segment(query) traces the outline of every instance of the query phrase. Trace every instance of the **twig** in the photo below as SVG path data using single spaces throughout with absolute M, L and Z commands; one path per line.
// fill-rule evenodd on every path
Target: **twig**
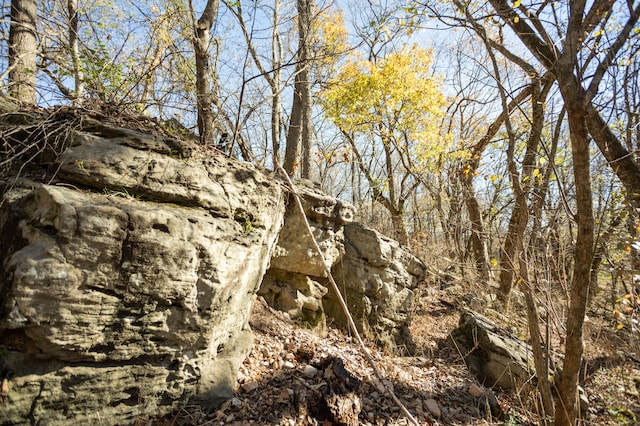
M 347 305 L 329 268 L 322 252 L 313 234 L 302 205 L 298 191 L 289 176 L 280 164 L 276 163 L 275 165 L 280 174 L 285 178 L 294 196 L 298 209 L 302 216 L 307 232 L 311 239 L 314 247 L 321 259 L 326 274 L 338 299 L 341 307 L 348 321 L 349 325 L 359 344 L 369 364 L 373 370 L 375 375 L 384 387 L 391 398 L 404 414 L 411 424 L 419 426 L 419 424 L 403 404 L 397 397 L 391 388 L 386 385 L 380 372 L 374 360 L 367 349 L 362 339 Z

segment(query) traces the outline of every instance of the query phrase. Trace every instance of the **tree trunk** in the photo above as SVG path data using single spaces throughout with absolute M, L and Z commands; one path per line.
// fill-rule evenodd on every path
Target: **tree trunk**
M 486 235 L 484 228 L 480 206 L 476 197 L 473 186 L 472 177 L 464 176 L 462 180 L 463 193 L 472 229 L 471 239 L 473 256 L 480 279 L 484 283 L 489 283 L 491 279 L 490 261 L 486 243 Z
M 272 146 L 272 150 L 273 164 L 280 164 L 280 142 L 282 126 L 281 101 L 281 89 L 280 85 L 281 71 L 280 69 L 282 60 L 282 46 L 278 30 L 278 13 L 280 4 L 279 0 L 275 0 L 273 8 L 273 28 L 272 51 L 273 77 L 271 86 L 272 92 L 271 126 Z
M 32 104 L 36 104 L 36 40 L 37 4 L 35 0 L 11 0 L 11 18 L 9 40 L 9 56 L 8 60 L 9 70 L 8 91 L 9 95 L 23 102 Z
M 195 55 L 196 69 L 196 99 L 198 116 L 197 121 L 201 144 L 213 144 L 214 140 L 214 118 L 213 106 L 215 103 L 214 97 L 215 95 L 212 89 L 213 75 L 210 62 L 211 56 L 209 52 L 211 33 L 211 29 L 217 18 L 219 4 L 219 0 L 208 0 L 204 10 L 201 16 L 195 24 L 193 43 Z M 193 15 L 193 4 L 191 4 L 192 12 Z
M 286 144 L 284 164 L 284 168 L 289 175 L 294 175 L 299 165 L 301 170 L 301 178 L 312 178 L 312 160 L 311 156 L 312 148 L 312 105 L 310 83 L 310 52 L 311 0 L 297 0 L 298 20 L 298 33 L 299 37 L 295 80 L 294 81 L 294 95 Z
M 590 285 L 594 238 L 594 223 L 591 186 L 589 144 L 589 135 L 586 122 L 587 115 L 583 97 L 578 96 L 577 83 L 573 74 L 564 77 L 561 73 L 558 77 L 561 91 L 567 111 L 570 134 L 574 178 L 576 191 L 577 225 L 578 230 L 575 251 L 575 262 L 569 297 L 569 309 L 567 313 L 565 351 L 562 373 L 558 387 L 558 398 L 555 409 L 555 426 L 574 426 L 576 417 L 576 400 L 578 377 L 583 355 L 583 326 L 586 310 Z
M 512 289 L 518 255 L 518 240 L 522 238 L 525 228 L 523 225 L 523 219 L 522 215 L 527 207 L 520 204 L 516 198 L 504 243 L 501 252 L 500 265 L 499 286 L 497 296 L 507 311 L 509 307 L 509 297 Z
M 75 90 L 73 102 L 75 106 L 81 106 L 83 100 L 85 84 L 84 81 L 84 74 L 82 68 L 78 43 L 78 26 L 79 22 L 78 5 L 77 0 L 68 0 L 67 4 L 69 17 L 68 31 L 69 33 L 69 49 L 71 54 L 72 60 L 75 84 Z
M 528 211 L 528 199 L 534 178 L 533 173 L 542 131 L 544 126 L 544 105 L 550 84 L 541 90 L 539 80 L 532 82 L 531 104 L 532 108 L 531 128 L 522 165 L 522 176 L 518 171 L 514 157 L 515 141 L 511 137 L 507 158 L 510 177 L 515 196 L 515 202 L 501 256 L 501 270 L 498 296 L 503 302 L 506 309 L 509 304 L 509 297 L 513 284 L 513 280 L 518 263 L 516 259 L 520 258 L 519 250 L 523 249 L 524 234 L 527 228 L 529 216 Z M 503 100 L 503 108 L 507 109 L 506 100 Z M 509 127 L 509 121 L 505 120 Z
M 535 368 L 538 379 L 537 387 L 542 399 L 543 410 L 542 417 L 544 425 L 549 424 L 554 415 L 555 410 L 549 377 L 549 362 L 548 351 L 544 352 L 541 336 L 539 317 L 533 295 L 532 284 L 528 279 L 529 273 L 528 263 L 526 259 L 526 252 L 523 247 L 520 247 L 519 256 L 519 277 L 523 280 L 522 285 L 526 305 L 527 317 Z
M 300 41 L 299 52 L 300 50 L 300 61 L 303 65 L 300 72 L 301 88 L 302 124 L 301 133 L 301 177 L 307 179 L 315 179 L 314 163 L 312 155 L 313 151 L 313 136 L 312 107 L 310 65 L 311 54 L 310 51 L 310 44 L 312 12 L 312 0 L 297 0 Z
M 404 212 L 402 211 L 394 210 L 390 212 L 393 226 L 394 230 L 394 237 L 397 241 L 403 245 L 408 245 L 408 234 L 404 218 Z
M 302 104 L 300 74 L 298 71 L 295 76 L 294 85 L 293 101 L 286 138 L 285 154 L 283 167 L 290 176 L 293 176 L 299 168 L 299 154 L 302 119 Z
M 280 142 L 282 123 L 282 119 L 280 107 L 281 99 L 280 93 L 274 93 L 272 100 L 271 123 L 272 145 L 272 155 L 274 164 L 280 164 Z
M 312 109 L 312 101 L 309 78 L 310 80 L 308 68 L 302 73 L 303 84 L 302 103 L 303 108 L 302 115 L 301 148 L 301 178 L 314 180 L 317 176 L 313 159 L 313 136 Z

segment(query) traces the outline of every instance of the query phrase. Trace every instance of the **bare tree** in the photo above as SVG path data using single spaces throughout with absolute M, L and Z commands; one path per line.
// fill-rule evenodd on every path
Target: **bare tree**
M 241 2 L 224 2 L 227 7 L 237 19 L 246 43 L 249 54 L 258 71 L 260 76 L 263 77 L 268 84 L 271 91 L 271 124 L 272 156 L 274 163 L 279 163 L 280 143 L 283 122 L 282 111 L 282 86 L 281 77 L 283 65 L 283 49 L 280 34 L 279 16 L 280 8 L 280 0 L 275 0 L 272 9 L 271 48 L 271 67 L 269 68 L 263 64 L 248 27 L 245 21 Z
M 472 251 L 481 280 L 486 283 L 492 280 L 487 244 L 487 234 L 484 223 L 482 210 L 475 191 L 473 180 L 480 165 L 480 160 L 484 151 L 503 125 L 507 116 L 529 98 L 533 89 L 533 85 L 528 85 L 513 97 L 506 107 L 506 111 L 502 112 L 489 126 L 485 134 L 470 149 L 469 159 L 462 164 L 460 171 L 460 178 L 465 202 L 471 223 L 472 232 L 471 237 Z
M 270 82 L 270 86 L 272 91 L 271 127 L 272 147 L 272 155 L 274 160 L 274 164 L 280 163 L 280 144 L 283 120 L 282 116 L 281 101 L 281 95 L 282 91 L 281 84 L 281 70 L 283 57 L 282 48 L 282 44 L 278 28 L 280 1 L 274 0 L 273 11 L 273 25 L 272 52 L 273 75 Z
M 68 28 L 68 36 L 69 48 L 72 59 L 75 89 L 74 96 L 74 104 L 81 105 L 85 89 L 84 78 L 84 73 L 82 67 L 78 42 L 78 32 L 79 22 L 78 1 L 76 0 L 67 0 L 67 7 L 69 19 Z
M 629 154 L 620 143 L 608 134 L 607 127 L 592 102 L 607 69 L 613 62 L 624 45 L 640 14 L 640 5 L 626 4 L 629 18 L 596 66 L 589 79 L 586 75 L 587 64 L 597 56 L 591 54 L 591 46 L 586 44 L 587 36 L 597 28 L 604 26 L 612 15 L 614 2 L 606 0 L 597 0 L 588 5 L 586 0 L 571 1 L 566 5 L 568 13 L 566 22 L 558 22 L 554 27 L 561 39 L 556 43 L 540 17 L 545 7 L 556 8 L 555 4 L 545 3 L 537 10 L 530 10 L 521 3 L 516 9 L 505 0 L 489 0 L 498 17 L 511 28 L 534 57 L 556 76 L 566 110 L 569 125 L 575 187 L 577 215 L 576 219 L 578 231 L 575 249 L 575 261 L 574 272 L 569 294 L 569 307 L 566 325 L 567 331 L 563 372 L 558 385 L 558 398 L 555 409 L 555 425 L 560 426 L 575 425 L 577 380 L 583 353 L 582 330 L 590 285 L 592 260 L 594 255 L 594 223 L 591 186 L 589 140 L 590 131 L 604 155 L 611 164 L 625 186 L 636 187 L 639 174 L 632 176 L 631 169 L 637 170 L 637 165 Z M 559 17 L 555 12 L 549 16 Z
M 212 87 L 215 78 L 212 70 L 210 49 L 211 45 L 211 29 L 216 21 L 219 7 L 219 0 L 208 0 L 206 5 L 200 17 L 196 21 L 196 17 L 192 1 L 190 4 L 194 32 L 192 41 L 195 53 L 196 73 L 196 99 L 198 115 L 197 121 L 201 144 L 212 144 L 214 137 L 214 125 L 215 115 L 213 111 L 213 107 L 216 103 L 215 99 L 216 94 Z
M 301 39 L 305 40 L 303 49 L 306 51 L 301 58 L 302 62 L 306 64 L 300 73 L 301 106 L 302 110 L 301 131 L 301 178 L 314 180 L 317 174 L 315 170 L 313 158 L 314 137 L 312 115 L 312 111 L 313 105 L 311 93 L 311 74 L 310 70 L 311 48 L 310 44 L 311 40 L 311 32 L 313 0 L 298 0 L 298 4 L 299 20 Z
M 500 31 L 487 41 L 488 45 L 508 58 L 508 53 L 502 49 L 503 27 L 509 27 L 535 60 L 555 77 L 563 101 L 569 126 L 577 215 L 570 217 L 577 223 L 577 235 L 574 254 L 574 269 L 569 294 L 569 304 L 566 326 L 567 330 L 563 371 L 558 387 L 558 399 L 555 405 L 555 425 L 574 425 L 576 414 L 576 384 L 583 353 L 582 340 L 582 328 L 590 288 L 591 268 L 594 252 L 594 222 L 590 171 L 589 134 L 593 137 L 601 151 L 631 195 L 633 201 L 638 205 L 640 172 L 634 158 L 612 132 L 594 102 L 606 73 L 628 41 L 640 14 L 640 4 L 598 0 L 588 3 L 584 0 L 540 3 L 511 2 L 507 0 L 489 0 L 492 10 L 480 4 L 457 3 L 463 17 L 450 12 L 440 13 L 444 5 L 434 2 L 429 8 L 442 20 L 450 19 L 462 25 L 468 20 L 475 22 L 486 22 L 487 17 L 498 23 Z M 613 17 L 625 19 L 624 25 L 615 26 L 608 25 Z
M 9 39 L 9 94 L 22 102 L 36 104 L 36 79 L 37 19 L 37 2 L 33 0 L 11 0 L 11 19 Z
M 313 142 L 313 136 L 311 116 L 312 107 L 311 98 L 310 65 L 310 41 L 312 13 L 312 0 L 297 0 L 298 20 L 298 45 L 292 106 L 286 140 L 284 167 L 289 175 L 293 175 L 299 166 L 302 178 L 312 178 L 312 163 L 311 154 Z

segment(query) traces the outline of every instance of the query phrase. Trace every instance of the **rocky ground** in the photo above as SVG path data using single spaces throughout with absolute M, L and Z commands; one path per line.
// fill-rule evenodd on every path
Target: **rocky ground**
M 419 349 L 415 357 L 398 357 L 368 347 L 383 377 L 382 383 L 376 376 L 353 338 L 338 329 L 330 327 L 328 338 L 319 338 L 296 324 L 281 313 L 271 310 L 261 299 L 256 303 L 251 321 L 255 339 L 253 349 L 241 369 L 235 396 L 217 410 L 209 411 L 204 407 L 187 407 L 173 416 L 153 423 L 165 425 L 331 425 L 335 424 L 360 425 L 405 425 L 410 424 L 399 408 L 385 393 L 383 384 L 390 387 L 420 425 L 538 425 L 535 414 L 524 398 L 513 392 L 485 389 L 468 371 L 459 352 L 447 336 L 456 326 L 463 303 L 457 294 L 426 291 L 417 300 L 412 330 Z M 598 425 L 640 425 L 640 398 L 633 378 L 640 376 L 640 363 L 635 357 L 638 349 L 629 347 L 626 337 L 602 321 L 597 328 L 592 319 L 587 326 L 587 349 L 589 356 L 582 378 L 590 398 L 589 418 L 583 424 Z M 141 425 L 150 423 L 141 419 Z

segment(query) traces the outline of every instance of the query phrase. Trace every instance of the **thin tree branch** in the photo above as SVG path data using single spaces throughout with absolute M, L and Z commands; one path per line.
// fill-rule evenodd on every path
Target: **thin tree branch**
M 604 59 L 600 63 L 597 68 L 589 86 L 586 92 L 585 102 L 590 102 L 597 93 L 599 85 L 606 71 L 612 64 L 621 48 L 624 46 L 627 41 L 632 30 L 640 17 L 640 3 L 638 3 L 632 13 L 627 22 L 618 35 L 614 43 L 610 46 Z
M 338 299 L 340 305 L 348 321 L 350 327 L 369 364 L 373 370 L 375 375 L 382 384 L 387 392 L 394 402 L 400 409 L 411 424 L 419 426 L 419 424 L 403 404 L 397 397 L 391 388 L 387 386 L 382 375 L 377 366 L 373 358 L 366 347 L 362 339 L 347 305 L 333 276 L 315 237 L 314 236 L 306 216 L 301 202 L 299 193 L 290 178 L 287 172 L 276 162 L 275 166 L 279 172 L 285 179 L 294 197 L 298 209 L 303 219 L 308 234 L 313 244 L 315 250 L 322 260 L 325 272 Z

